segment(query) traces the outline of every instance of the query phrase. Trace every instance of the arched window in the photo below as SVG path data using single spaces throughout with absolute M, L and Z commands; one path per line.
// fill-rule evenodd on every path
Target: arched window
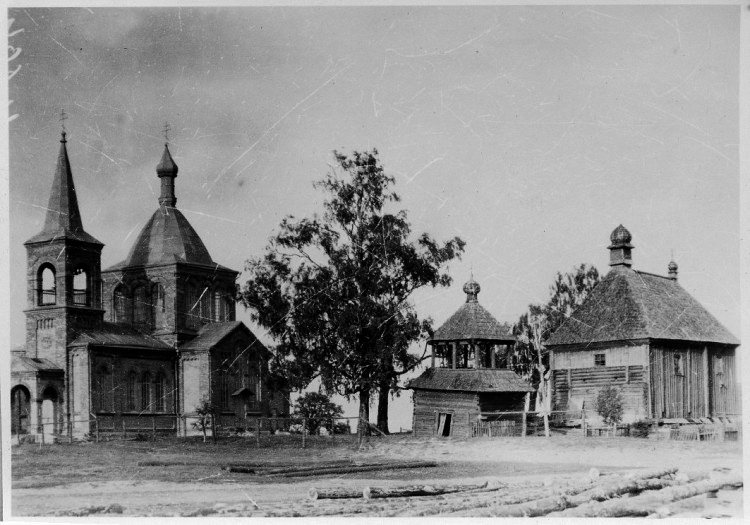
M 38 305 L 52 305 L 56 304 L 56 279 L 55 268 L 49 264 L 45 264 L 40 267 L 37 277 Z
M 112 391 L 113 391 L 111 370 L 106 365 L 102 365 L 96 369 L 97 374 L 94 380 L 94 397 L 95 406 L 94 408 L 96 412 L 108 412 L 113 410 L 111 402 L 112 400 Z
M 217 322 L 223 321 L 225 315 L 223 310 L 224 302 L 222 299 L 223 292 L 219 289 L 215 289 L 213 292 L 213 320 Z
M 224 305 L 224 309 L 223 320 L 226 321 L 232 321 L 234 313 L 234 302 L 233 298 L 231 294 L 225 294 L 223 300 Z
M 150 294 L 150 303 L 149 307 L 150 321 L 150 326 L 154 328 L 163 324 L 163 315 L 165 312 L 165 304 L 164 289 L 162 285 L 157 283 L 151 285 Z
M 126 410 L 131 411 L 136 410 L 136 389 L 137 377 L 135 372 L 133 371 L 128 373 L 126 380 Z
M 116 323 L 124 323 L 128 322 L 127 314 L 128 310 L 127 305 L 127 300 L 122 286 L 117 286 L 114 291 L 113 296 L 113 321 Z
M 185 288 L 185 306 L 187 327 L 194 328 L 198 325 L 197 317 L 198 309 L 196 289 L 195 284 L 188 282 Z
M 148 322 L 147 305 L 148 307 L 147 300 L 146 287 L 140 285 L 133 289 L 133 324 L 145 324 Z
M 166 390 L 166 379 L 164 374 L 161 370 L 157 375 L 154 384 L 154 391 L 155 411 L 160 412 L 164 412 L 166 404 L 165 400 Z
M 144 372 L 141 379 L 141 411 L 149 411 L 151 408 L 151 376 L 149 372 Z
M 212 319 L 211 310 L 211 299 L 212 295 L 209 289 L 206 287 L 202 290 L 199 302 L 200 316 L 200 320 L 201 324 L 209 323 Z
M 83 267 L 78 267 L 74 270 L 73 283 L 73 303 L 79 305 L 90 306 L 91 302 L 90 297 L 89 277 L 86 271 Z

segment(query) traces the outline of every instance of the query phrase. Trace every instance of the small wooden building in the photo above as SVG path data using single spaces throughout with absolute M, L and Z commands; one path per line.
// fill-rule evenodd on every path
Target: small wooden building
M 480 419 L 482 413 L 523 410 L 525 394 L 534 391 L 531 386 L 507 367 L 509 349 L 514 345 L 515 340 L 491 314 L 478 303 L 477 298 L 481 286 L 472 279 L 462 288 L 467 296 L 466 301 L 435 333 L 429 343 L 431 347 L 431 367 L 418 377 L 410 382 L 407 387 L 413 390 L 413 431 L 415 436 L 443 436 L 470 437 L 472 430 L 472 425 Z
M 739 341 L 677 282 L 677 263 L 669 262 L 667 277 L 632 269 L 632 235 L 621 224 L 611 233 L 610 258 L 611 270 L 595 288 L 584 302 L 548 340 L 553 381 L 553 410 L 579 410 L 585 405 L 592 415 L 596 397 L 602 386 L 610 384 L 618 388 L 624 401 L 624 420 L 712 417 L 740 413 L 738 385 L 735 374 L 735 354 Z

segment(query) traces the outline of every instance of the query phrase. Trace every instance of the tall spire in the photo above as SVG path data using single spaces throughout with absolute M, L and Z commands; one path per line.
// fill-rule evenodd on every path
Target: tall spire
M 64 126 L 65 115 L 63 111 L 61 119 L 63 123 L 63 129 L 61 133 L 60 145 L 53 182 L 48 203 L 44 225 L 42 231 L 27 242 L 39 242 L 65 238 L 100 244 L 100 242 L 84 231 L 66 145 L 67 141 Z
M 66 133 L 63 129 L 61 136 L 56 168 L 45 220 L 44 231 L 59 231 L 80 232 L 84 231 L 78 205 L 76 193 L 66 146 Z
M 162 206 L 175 207 L 177 201 L 174 190 L 174 181 L 178 172 L 178 167 L 172 158 L 169 150 L 168 143 L 165 143 L 164 151 L 161 159 L 156 169 L 158 177 L 161 179 L 161 194 L 159 198 L 159 204 Z

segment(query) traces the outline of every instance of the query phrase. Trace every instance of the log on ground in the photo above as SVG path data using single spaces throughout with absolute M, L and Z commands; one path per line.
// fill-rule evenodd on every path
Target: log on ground
M 311 487 L 308 492 L 308 495 L 311 500 L 328 499 L 362 498 L 363 494 L 362 490 L 349 487 L 339 487 L 319 488 Z
M 365 499 L 420 496 L 428 496 L 462 492 L 486 488 L 489 483 L 486 482 L 482 484 L 468 485 L 446 485 L 442 486 L 430 485 L 417 485 L 394 487 L 366 487 L 363 491 L 363 496 Z
M 630 516 L 635 517 L 653 514 L 666 504 L 698 495 L 719 490 L 723 488 L 742 486 L 742 475 L 734 474 L 720 479 L 703 480 L 685 485 L 669 487 L 659 490 L 624 499 L 615 499 L 602 502 L 592 502 L 551 515 L 557 517 L 621 517 Z
M 344 474 L 373 471 L 388 470 L 422 468 L 429 468 L 438 466 L 437 462 L 417 462 L 413 463 L 403 463 L 383 464 L 363 465 L 359 466 L 355 465 L 346 467 L 321 468 L 309 470 L 297 470 L 274 474 L 283 477 L 300 477 L 319 476 L 335 474 Z

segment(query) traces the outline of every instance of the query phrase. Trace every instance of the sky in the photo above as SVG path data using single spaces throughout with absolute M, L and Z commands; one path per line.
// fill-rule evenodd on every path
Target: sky
M 412 7 L 48 8 L 11 8 L 10 45 L 21 50 L 9 63 L 10 336 L 12 347 L 24 344 L 25 256 L 23 242 L 41 230 L 59 146 L 61 108 L 67 115 L 68 149 L 85 230 L 104 243 L 102 269 L 124 260 L 138 233 L 158 205 L 159 183 L 155 170 L 163 149 L 165 121 L 170 124 L 169 145 L 180 172 L 176 180 L 177 205 L 200 234 L 215 262 L 241 271 L 247 258 L 260 256 L 284 215 L 309 216 L 322 210 L 323 194 L 312 187 L 333 165 L 333 151 L 377 150 L 417 234 L 424 231 L 443 241 L 458 235 L 467 242 L 465 256 L 449 265 L 452 287 L 422 290 L 413 297 L 418 312 L 440 325 L 465 301 L 462 286 L 472 273 L 481 286 L 480 303 L 502 322 L 514 322 L 530 303 L 546 302 L 554 275 L 586 262 L 607 273 L 609 234 L 621 222 L 633 233 L 634 268 L 665 275 L 671 257 L 679 264 L 679 283 L 736 335 L 740 335 L 739 34 L 741 6 L 554 6 Z M 412 426 L 408 391 L 393 405 L 391 429 Z M 238 314 L 262 340 L 272 343 L 239 307 Z

